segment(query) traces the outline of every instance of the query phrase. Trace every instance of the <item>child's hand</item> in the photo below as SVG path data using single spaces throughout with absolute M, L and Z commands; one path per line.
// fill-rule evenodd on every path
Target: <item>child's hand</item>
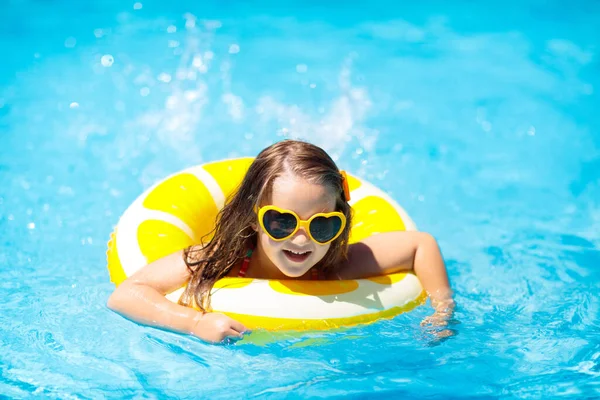
M 427 331 L 438 339 L 444 339 L 455 335 L 456 331 L 448 327 L 457 323 L 459 323 L 453 319 L 455 304 L 455 302 L 450 298 L 442 300 L 432 300 L 432 304 L 434 307 L 435 311 L 432 315 L 425 318 L 421 323 L 421 324 Z
M 221 342 L 228 338 L 234 338 L 238 339 L 243 337 L 243 334 L 246 330 L 245 326 L 239 322 L 223 314 L 209 312 L 211 313 L 201 313 L 198 317 L 194 318 L 194 322 L 191 334 L 209 342 Z
M 449 321 L 453 318 L 455 306 L 455 301 L 451 298 L 447 298 L 443 299 L 437 300 L 432 299 L 431 302 L 435 310 L 434 314 L 425 318 L 421 323 L 422 327 L 427 325 L 437 327 L 444 327 L 448 325 Z

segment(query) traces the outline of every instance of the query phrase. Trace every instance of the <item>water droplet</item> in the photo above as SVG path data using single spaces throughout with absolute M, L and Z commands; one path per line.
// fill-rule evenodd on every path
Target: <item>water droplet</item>
M 148 96 L 150 93 L 150 89 L 148 87 L 144 87 L 140 89 L 140 95 L 146 97 L 144 96 Z
M 108 54 L 101 56 L 101 64 L 105 67 L 110 67 L 113 65 L 114 61 L 114 59 L 112 55 Z
M 137 2 L 133 5 L 133 9 L 135 10 L 139 10 L 143 8 L 143 4 L 141 2 Z
M 298 64 L 296 67 L 296 71 L 299 73 L 303 73 L 307 72 L 308 68 L 306 64 Z
M 240 46 L 236 44 L 231 44 L 229 48 L 229 53 L 231 54 L 235 54 L 239 53 L 240 49 Z
M 175 40 L 169 40 L 168 45 L 169 48 L 175 48 L 179 47 L 179 42 Z
M 202 58 L 201 55 L 196 55 L 193 57 L 192 64 L 193 66 L 197 68 L 201 67 L 203 64 Z
M 536 132 L 536 130 L 534 126 L 530 126 L 528 130 L 527 129 L 527 134 L 530 136 L 535 136 Z
M 170 33 L 175 33 L 177 31 L 177 27 L 175 25 L 171 25 L 167 28 L 167 32 Z
M 73 109 L 77 108 L 79 107 L 79 103 L 75 102 L 71 102 L 73 103 L 70 103 L 70 108 Z
M 69 37 L 65 40 L 64 45 L 65 47 L 70 48 L 74 48 L 76 45 L 76 39 L 73 37 Z
M 308 86 L 312 89 L 316 88 L 317 85 L 314 83 L 312 83 Z
M 31 222 L 27 225 L 28 229 L 32 230 L 35 229 L 35 223 Z
M 97 38 L 101 38 L 104 34 L 104 30 L 99 28 L 94 30 L 94 36 Z
M 157 79 L 162 82 L 167 83 L 169 83 L 170 82 L 172 78 L 170 74 L 166 73 L 160 73 Z
M 196 22 L 196 18 L 193 14 L 187 13 L 183 16 L 186 20 L 186 21 L 185 25 L 187 29 L 191 29 L 195 27 Z

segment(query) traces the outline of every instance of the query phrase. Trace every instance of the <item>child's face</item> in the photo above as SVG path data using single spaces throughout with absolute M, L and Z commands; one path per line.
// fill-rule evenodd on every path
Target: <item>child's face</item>
M 259 225 L 258 227 L 259 245 L 264 253 L 275 266 L 285 275 L 291 277 L 300 277 L 321 260 L 326 254 L 330 247 L 330 243 L 322 245 L 311 240 L 304 228 L 300 228 L 294 235 L 284 241 L 276 241 L 270 238 Z M 335 211 L 336 197 L 331 188 L 310 183 L 291 174 L 284 174 L 273 182 L 270 205 L 293 211 L 303 220 L 307 220 L 316 213 Z

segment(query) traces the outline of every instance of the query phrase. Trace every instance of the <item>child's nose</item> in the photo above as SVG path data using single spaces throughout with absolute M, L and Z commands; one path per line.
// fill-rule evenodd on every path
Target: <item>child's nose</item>
M 294 244 L 299 245 L 303 245 L 310 241 L 310 239 L 304 227 L 300 227 L 294 236 L 291 240 Z

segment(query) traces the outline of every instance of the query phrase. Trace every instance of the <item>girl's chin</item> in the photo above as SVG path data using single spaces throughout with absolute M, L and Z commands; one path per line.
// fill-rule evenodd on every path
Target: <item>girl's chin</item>
M 285 275 L 288 278 L 298 278 L 304 275 L 311 268 L 306 265 L 299 265 L 296 263 L 289 262 L 284 259 L 282 263 L 278 267 L 281 273 Z

